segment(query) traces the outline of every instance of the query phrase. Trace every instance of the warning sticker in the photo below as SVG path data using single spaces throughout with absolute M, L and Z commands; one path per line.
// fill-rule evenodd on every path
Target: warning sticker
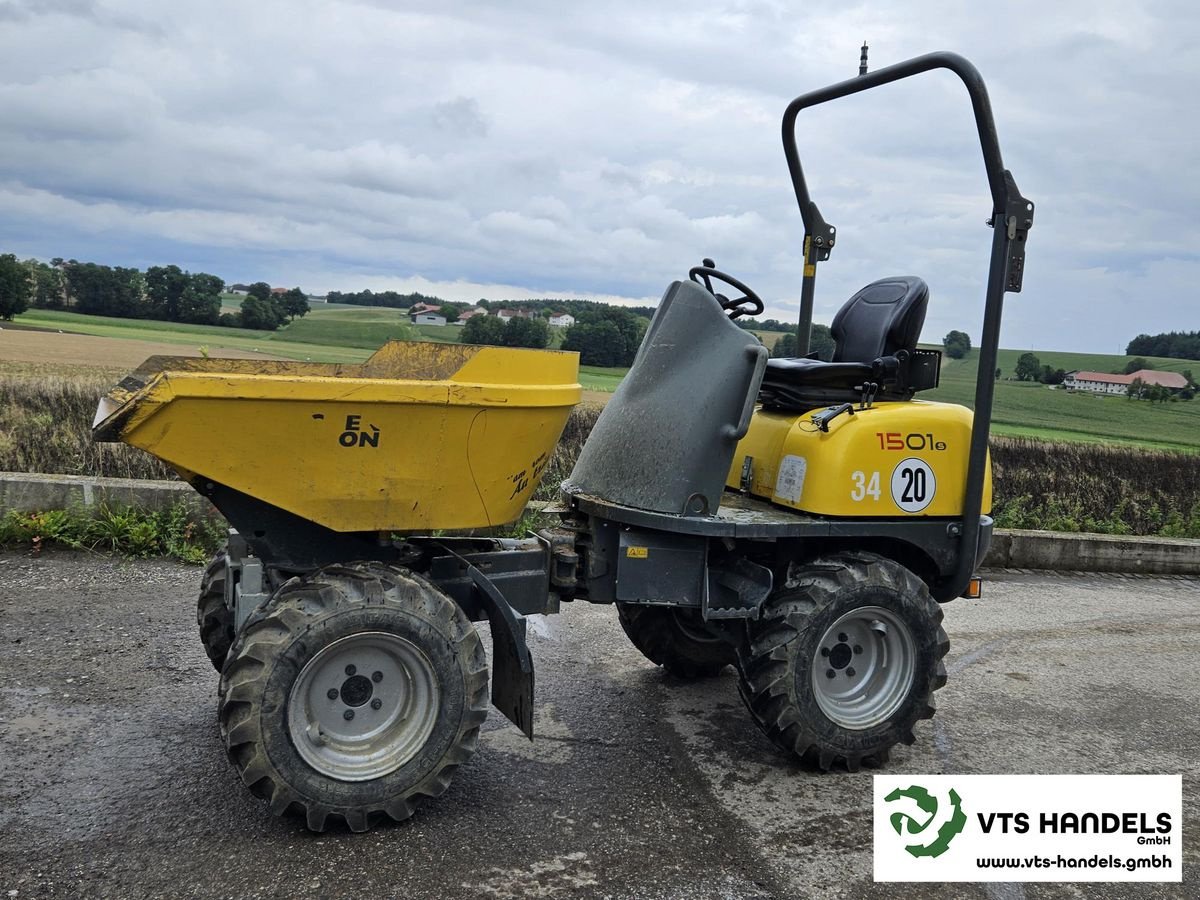
M 803 490 L 807 466 L 807 460 L 803 457 L 792 455 L 785 455 L 779 467 L 775 489 L 775 494 L 780 500 L 795 504 L 800 500 Z
M 628 558 L 644 559 L 648 558 L 648 547 L 642 546 L 629 546 L 626 550 L 626 554 Z

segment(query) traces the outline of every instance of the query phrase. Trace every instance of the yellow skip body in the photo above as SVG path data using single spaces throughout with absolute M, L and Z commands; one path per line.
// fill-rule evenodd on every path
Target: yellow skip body
M 728 488 L 741 488 L 749 456 L 749 492 L 783 506 L 816 515 L 852 517 L 962 516 L 973 413 L 962 406 L 922 401 L 878 403 L 870 408 L 843 413 L 830 421 L 827 433 L 810 420 L 815 410 L 805 413 L 756 411 L 747 434 L 738 445 L 726 482 Z M 984 484 L 983 513 L 990 513 L 992 497 L 990 467 Z
M 520 516 L 580 394 L 577 354 L 467 345 L 391 342 L 361 365 L 153 357 L 102 399 L 94 427 L 97 440 L 119 440 L 153 453 L 189 478 L 209 479 L 337 531 L 404 531 L 475 528 L 508 523 Z

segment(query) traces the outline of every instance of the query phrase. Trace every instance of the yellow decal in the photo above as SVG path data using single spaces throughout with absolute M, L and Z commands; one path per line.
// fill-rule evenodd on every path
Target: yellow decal
M 648 547 L 631 546 L 627 548 L 626 554 L 628 558 L 644 559 L 648 558 Z
M 804 267 L 803 273 L 804 277 L 811 277 L 815 276 L 815 265 L 809 264 Z

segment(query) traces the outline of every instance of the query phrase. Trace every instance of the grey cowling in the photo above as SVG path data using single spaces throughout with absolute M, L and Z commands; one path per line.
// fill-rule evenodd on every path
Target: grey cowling
M 628 507 L 680 515 L 711 515 L 716 513 L 736 444 L 747 431 L 769 353 L 755 336 L 733 324 L 712 294 L 691 281 L 671 283 L 660 303 L 629 372 L 601 414 L 563 488 L 569 494 L 582 493 Z

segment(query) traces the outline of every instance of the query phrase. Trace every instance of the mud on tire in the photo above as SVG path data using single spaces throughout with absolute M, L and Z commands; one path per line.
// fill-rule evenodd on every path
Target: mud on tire
M 944 615 L 924 583 L 903 566 L 875 554 L 843 552 L 818 559 L 792 570 L 789 587 L 776 591 L 764 605 L 760 621 L 749 624 L 749 638 L 739 650 L 740 694 L 755 721 L 774 744 L 822 771 L 839 764 L 855 772 L 862 765 L 877 766 L 886 763 L 891 748 L 899 742 L 913 743 L 915 722 L 935 715 L 933 693 L 947 681 L 943 660 L 950 643 L 940 624 Z
M 474 754 L 488 702 L 486 656 L 474 627 L 454 602 L 418 575 L 376 563 L 355 563 L 329 567 L 285 583 L 239 634 L 220 680 L 219 720 L 228 755 L 252 793 L 268 802 L 274 815 L 301 814 L 312 831 L 323 831 L 331 821 L 343 821 L 353 831 L 365 831 L 378 820 L 406 820 L 419 800 L 445 792 L 455 769 Z
M 726 666 L 736 664 L 736 652 L 731 645 L 706 632 L 698 613 L 691 614 L 673 608 L 628 604 L 617 604 L 620 624 L 633 645 L 648 659 L 677 677 L 688 680 L 714 676 Z

